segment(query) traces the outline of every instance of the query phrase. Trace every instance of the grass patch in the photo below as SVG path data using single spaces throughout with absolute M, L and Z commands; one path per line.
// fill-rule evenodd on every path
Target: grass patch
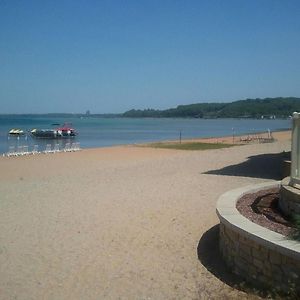
M 187 142 L 185 143 L 152 143 L 147 145 L 147 146 L 155 148 L 173 149 L 180 150 L 201 150 L 218 149 L 231 147 L 236 145 L 231 144 L 219 143 L 213 143 L 193 142 Z

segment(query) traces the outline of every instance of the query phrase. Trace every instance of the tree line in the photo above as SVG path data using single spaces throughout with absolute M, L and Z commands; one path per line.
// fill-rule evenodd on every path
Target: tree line
M 143 110 L 135 109 L 130 110 L 122 114 L 123 117 L 144 118 L 144 117 L 159 118 L 177 118 L 175 117 L 186 118 L 260 118 L 264 117 L 269 118 L 285 118 L 291 115 L 295 111 L 300 111 L 300 98 L 292 97 L 276 97 L 278 98 L 252 99 L 240 100 L 228 103 L 201 103 L 186 105 L 180 105 L 174 108 L 164 110 L 146 109 Z
M 300 112 L 300 98 L 294 97 L 276 97 L 278 98 L 252 99 L 240 100 L 228 103 L 200 103 L 185 105 L 180 105 L 175 108 L 165 109 L 167 110 L 143 109 L 133 109 L 120 114 L 107 114 L 77 113 L 58 113 L 36 114 L 0 114 L 0 117 L 10 118 L 19 117 L 21 116 L 26 118 L 41 117 L 46 117 L 53 118 L 57 117 L 62 118 L 107 118 L 119 117 L 142 118 L 263 118 L 285 118 L 291 116 L 293 112 L 297 111 Z

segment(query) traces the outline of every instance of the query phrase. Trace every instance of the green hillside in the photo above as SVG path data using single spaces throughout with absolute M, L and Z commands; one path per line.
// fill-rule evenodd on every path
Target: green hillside
M 145 109 L 147 110 L 135 110 L 135 109 L 128 111 L 123 114 L 124 117 L 178 117 L 201 118 L 261 118 L 262 116 L 272 118 L 275 116 L 277 118 L 285 118 L 291 115 L 295 111 L 300 111 L 300 98 L 292 97 L 279 97 L 277 98 L 253 99 L 240 100 L 229 103 L 202 103 L 186 105 L 181 105 L 171 109 L 163 110 Z

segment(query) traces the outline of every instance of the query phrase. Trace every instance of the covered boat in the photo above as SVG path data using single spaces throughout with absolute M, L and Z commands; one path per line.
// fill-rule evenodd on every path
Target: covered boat
M 59 127 L 55 129 L 34 129 L 30 131 L 32 136 L 38 138 L 58 139 L 61 138 L 71 138 L 76 136 L 77 134 L 74 128 L 71 127 L 70 124 L 65 124 L 61 127 Z
M 9 131 L 9 135 L 16 135 L 14 136 L 24 135 L 24 131 L 20 129 L 12 129 Z

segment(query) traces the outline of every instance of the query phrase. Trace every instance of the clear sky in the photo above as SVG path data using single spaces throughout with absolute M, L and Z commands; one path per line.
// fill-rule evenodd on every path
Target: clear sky
M 200 102 L 224 102 L 249 98 L 285 96 L 300 96 L 300 0 L 225 0 L 221 1 L 177 0 L 120 1 L 62 0 L 50 1 L 42 0 L 0 0 L 0 113 L 32 113 L 65 112 L 117 113 L 134 108 L 149 108 L 162 109 Z

